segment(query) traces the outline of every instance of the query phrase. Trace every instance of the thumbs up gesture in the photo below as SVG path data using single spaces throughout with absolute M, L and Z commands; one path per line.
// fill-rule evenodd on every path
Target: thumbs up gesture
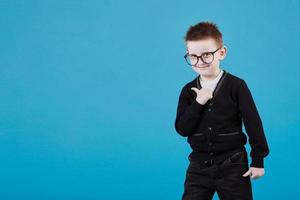
M 210 99 L 214 96 L 212 96 L 213 92 L 214 91 L 210 91 L 212 90 L 206 88 L 202 88 L 199 90 L 198 88 L 194 87 L 192 87 L 191 90 L 192 90 L 197 94 L 196 101 L 203 105 Z

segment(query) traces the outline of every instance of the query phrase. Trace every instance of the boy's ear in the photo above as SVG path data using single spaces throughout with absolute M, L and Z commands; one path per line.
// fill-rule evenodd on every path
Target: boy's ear
M 220 50 L 220 56 L 219 60 L 222 60 L 226 57 L 227 53 L 227 48 L 224 44 L 223 46 Z

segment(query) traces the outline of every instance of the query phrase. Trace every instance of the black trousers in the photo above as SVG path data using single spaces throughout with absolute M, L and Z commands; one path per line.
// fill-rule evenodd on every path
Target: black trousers
M 252 192 L 252 188 L 251 181 L 249 176 L 245 177 L 241 176 L 249 169 L 248 163 L 247 152 L 241 151 L 230 156 L 223 161 L 217 164 L 213 164 L 209 166 L 195 161 L 190 161 L 189 165 L 186 171 L 186 175 L 184 185 L 184 191 L 182 196 L 182 200 L 211 200 L 213 197 L 216 191 L 220 200 L 253 200 Z

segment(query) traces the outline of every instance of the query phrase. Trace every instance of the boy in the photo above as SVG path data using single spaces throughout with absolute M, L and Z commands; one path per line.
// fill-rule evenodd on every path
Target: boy
M 253 199 L 252 192 L 252 187 L 250 178 L 255 179 L 264 175 L 264 159 L 269 153 L 269 149 L 264 132 L 261 120 L 251 93 L 245 81 L 220 67 L 220 61 L 224 59 L 228 50 L 223 44 L 222 35 L 215 23 L 207 22 L 202 22 L 190 27 L 185 36 L 185 42 L 187 51 L 184 57 L 186 61 L 192 68 L 198 74 L 196 78 L 184 85 L 179 96 L 175 125 L 175 129 L 181 136 L 186 137 L 192 149 L 189 159 L 189 165 L 186 171 L 186 175 L 184 185 L 183 200 L 211 200 L 216 191 L 221 200 Z M 250 154 L 252 161 L 249 168 L 247 152 L 244 145 L 247 143 L 247 137 L 242 128 L 242 124 L 244 124 L 249 140 L 251 148 Z

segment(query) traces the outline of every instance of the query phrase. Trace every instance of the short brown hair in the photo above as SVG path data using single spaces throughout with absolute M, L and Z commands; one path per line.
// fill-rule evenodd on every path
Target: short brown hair
M 222 33 L 219 30 L 216 24 L 212 22 L 200 22 L 197 24 L 189 27 L 189 28 L 184 38 L 185 42 L 190 41 L 194 41 L 203 39 L 212 38 L 215 40 L 218 45 L 223 45 Z

